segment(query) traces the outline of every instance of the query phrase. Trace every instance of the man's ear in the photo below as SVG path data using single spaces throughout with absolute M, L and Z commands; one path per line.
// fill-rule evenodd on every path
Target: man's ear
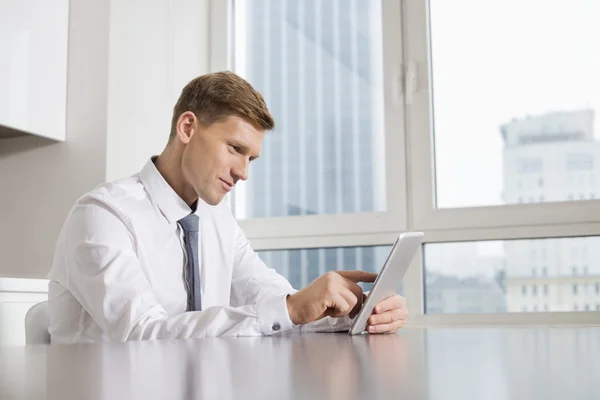
M 177 121 L 176 128 L 176 135 L 180 142 L 187 144 L 191 139 L 197 129 L 197 118 L 194 113 L 190 111 L 186 111 L 180 115 Z

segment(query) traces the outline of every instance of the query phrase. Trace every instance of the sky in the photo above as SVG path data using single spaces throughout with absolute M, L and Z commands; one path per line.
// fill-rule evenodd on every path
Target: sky
M 600 0 L 505 0 L 501 1 L 463 0 L 430 0 L 433 89 L 438 207 L 457 207 L 502 204 L 503 179 L 502 160 L 503 142 L 499 127 L 515 118 L 540 115 L 551 112 L 590 108 L 600 115 Z M 439 263 L 440 269 L 460 275 L 488 274 L 492 271 L 481 271 L 477 263 L 467 263 L 462 266 Z M 502 252 L 502 242 L 496 241 L 477 244 L 479 255 L 494 255 Z M 600 121 L 596 114 L 595 137 L 600 140 Z
M 600 0 L 505 0 L 501 1 L 465 0 L 430 0 L 434 102 L 435 140 L 436 144 L 438 207 L 474 206 L 501 204 L 502 180 L 502 155 L 503 143 L 499 127 L 512 119 L 538 115 L 549 112 L 591 108 L 600 112 Z M 595 125 L 595 137 L 600 139 L 600 122 Z

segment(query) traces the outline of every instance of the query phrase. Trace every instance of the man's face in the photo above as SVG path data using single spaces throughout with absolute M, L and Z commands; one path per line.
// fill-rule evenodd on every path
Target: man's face
M 206 128 L 200 126 L 197 119 L 191 125 L 193 133 L 185 147 L 182 158 L 182 172 L 187 184 L 192 187 L 198 197 L 211 205 L 217 205 L 239 180 L 246 180 L 248 176 L 248 169 L 250 162 L 259 157 L 265 132 L 257 129 L 252 125 L 237 116 L 231 116 Z

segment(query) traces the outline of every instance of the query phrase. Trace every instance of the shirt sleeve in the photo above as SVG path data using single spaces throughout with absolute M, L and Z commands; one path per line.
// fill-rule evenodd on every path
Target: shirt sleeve
M 271 290 L 263 291 L 252 298 L 256 300 L 236 307 L 211 307 L 202 311 L 184 313 L 170 318 L 157 300 L 137 258 L 135 233 L 126 216 L 100 198 L 89 197 L 76 205 L 67 220 L 63 247 L 65 264 L 64 285 L 112 341 L 182 338 L 196 338 L 210 336 L 257 336 L 274 333 L 282 330 L 270 322 L 281 316 L 286 303 L 284 290 L 273 290 L 278 285 L 273 285 Z M 285 321 L 281 319 L 280 326 L 285 326 Z
M 230 305 L 239 306 L 250 304 L 257 304 L 259 308 L 259 317 L 261 328 L 265 333 L 272 333 L 276 331 L 287 331 L 292 329 L 293 325 L 289 317 L 286 300 L 287 296 L 296 292 L 285 278 L 272 269 L 267 267 L 252 248 L 236 220 L 232 218 L 234 226 L 234 253 Z
M 273 326 L 282 332 L 287 330 L 305 332 L 327 332 L 348 331 L 353 320 L 348 317 L 338 318 L 327 317 L 311 323 L 302 325 L 294 325 L 290 319 L 287 307 L 286 297 L 297 292 L 284 277 L 271 268 L 267 267 L 252 248 L 250 243 L 237 223 L 234 220 L 236 231 L 231 299 L 231 305 L 256 304 L 264 304 L 259 317 L 263 333 L 273 333 Z M 264 302 L 268 299 L 273 299 L 273 302 Z

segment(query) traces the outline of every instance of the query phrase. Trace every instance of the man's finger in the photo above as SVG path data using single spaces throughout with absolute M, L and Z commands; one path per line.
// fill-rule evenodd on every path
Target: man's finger
M 357 316 L 361 309 L 367 297 L 367 296 L 363 291 L 360 296 L 358 298 L 360 299 L 357 303 L 353 310 L 349 316 L 353 319 Z
M 354 270 L 352 271 L 335 271 L 339 274 L 345 278 L 350 280 L 355 283 L 360 282 L 374 282 L 377 277 L 377 274 L 359 270 Z
M 333 317 L 340 317 L 348 314 L 352 310 L 346 299 L 339 292 L 332 297 L 333 304 L 325 311 L 325 315 Z
M 355 305 L 350 313 L 349 317 L 353 318 L 357 315 L 360 310 L 362 306 L 364 297 L 363 296 L 364 294 L 361 287 L 359 285 L 348 279 L 343 279 L 343 285 L 346 289 L 350 291 L 356 300 Z
M 359 302 L 358 298 L 353 291 L 345 287 L 343 287 L 340 291 L 340 295 L 345 299 L 348 304 L 350 308 L 347 312 L 344 313 L 344 317 L 346 315 L 352 315 L 359 306 Z
M 362 292 L 361 292 L 357 298 L 357 300 L 356 304 L 353 309 L 349 315 L 350 318 L 353 319 L 357 316 L 360 311 L 364 302 L 364 300 Z
M 368 322 L 371 325 L 376 325 L 380 324 L 391 323 L 398 320 L 406 319 L 407 313 L 402 309 L 395 309 L 379 314 L 373 314 L 369 317 Z
M 402 308 L 406 308 L 406 302 L 405 298 L 401 296 L 396 294 L 386 298 L 378 303 L 374 308 L 373 312 L 378 314 L 392 310 Z
M 399 320 L 389 324 L 372 325 L 368 325 L 367 329 L 368 333 L 374 334 L 387 333 L 393 333 L 404 326 L 407 320 Z

